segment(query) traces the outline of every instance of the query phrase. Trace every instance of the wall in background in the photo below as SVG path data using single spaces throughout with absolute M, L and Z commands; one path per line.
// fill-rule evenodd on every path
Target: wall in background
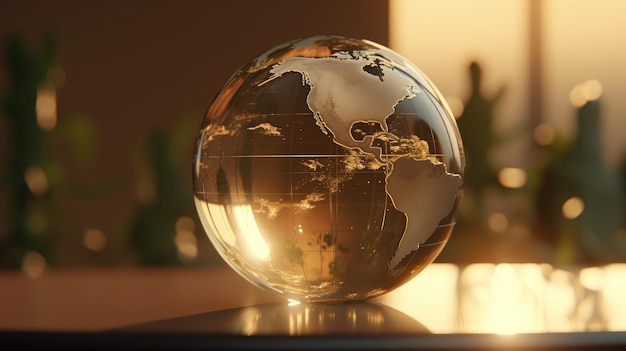
M 585 0 L 518 0 L 512 1 L 482 0 L 464 1 L 460 0 L 428 1 L 390 0 L 390 46 L 419 66 L 435 83 L 452 103 L 469 98 L 470 86 L 468 70 L 469 62 L 475 60 L 483 66 L 484 91 L 488 96 L 504 86 L 506 91 L 498 110 L 499 117 L 495 122 L 497 131 L 502 132 L 524 123 L 530 116 L 529 100 L 532 80 L 537 78 L 537 72 L 531 72 L 531 54 L 540 54 L 535 59 L 541 66 L 541 116 L 536 116 L 553 125 L 556 131 L 570 137 L 576 136 L 575 109 L 570 100 L 570 93 L 575 86 L 595 79 L 602 84 L 603 113 L 602 127 L 605 162 L 611 167 L 618 167 L 626 147 L 626 141 L 621 135 L 626 126 L 622 111 L 626 110 L 626 101 L 621 98 L 626 81 L 622 65 L 626 58 L 626 48 L 618 43 L 626 42 L 626 4 L 618 0 L 589 1 Z M 516 151 L 515 146 L 505 151 L 498 161 L 509 166 L 525 161 L 523 157 L 511 158 L 509 152 Z M 538 26 L 539 36 L 530 39 L 531 25 Z M 539 52 L 531 52 L 531 40 L 539 40 Z
M 198 127 L 205 110 L 222 85 L 237 68 L 267 49 L 284 42 L 311 35 L 332 34 L 365 38 L 388 45 L 388 14 L 387 1 L 295 1 L 283 0 L 261 1 L 211 1 L 191 0 L 182 2 L 162 0 L 112 1 L 86 1 L 67 0 L 49 1 L 30 0 L 26 1 L 4 1 L 0 7 L 0 40 L 13 33 L 21 35 L 32 50 L 38 50 L 41 38 L 48 30 L 56 33 L 60 42 L 61 64 L 64 84 L 56 94 L 59 119 L 68 114 L 80 114 L 92 121 L 95 131 L 94 150 L 95 164 L 88 167 L 74 167 L 66 154 L 59 151 L 56 156 L 65 161 L 67 183 L 87 187 L 100 186 L 98 193 L 87 202 L 80 196 L 65 195 L 63 201 L 66 218 L 75 224 L 58 238 L 63 265 L 85 265 L 101 263 L 106 251 L 94 252 L 85 248 L 84 241 L 87 229 L 93 229 L 106 236 L 109 245 L 122 245 L 138 203 L 146 194 L 145 186 L 141 185 L 141 166 L 138 161 L 140 153 L 149 147 L 152 133 L 158 129 L 173 131 L 185 120 L 195 120 Z M 190 138 L 187 145 L 180 148 L 179 164 L 191 198 L 191 158 L 194 139 Z M 7 89 L 6 55 L 0 57 L 0 91 Z M 137 262 L 133 257 L 110 257 L 104 261 Z M 0 127 L 3 143 L 9 136 L 3 120 Z M 201 234 L 199 248 L 210 246 L 208 240 Z M 8 154 L 3 150 L 0 159 L 5 160 Z

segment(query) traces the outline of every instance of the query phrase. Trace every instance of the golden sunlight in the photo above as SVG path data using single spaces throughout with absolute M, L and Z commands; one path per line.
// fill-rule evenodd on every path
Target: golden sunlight
M 506 98 L 502 99 L 498 106 L 498 113 L 507 118 L 498 118 L 494 121 L 495 127 L 499 132 L 513 127 L 527 118 L 526 86 L 528 81 L 526 36 L 528 21 L 526 14 L 528 10 L 528 2 L 521 0 L 508 1 L 488 0 L 460 1 L 456 0 L 426 1 L 402 0 L 391 0 L 389 4 L 389 47 L 413 63 L 430 78 L 446 99 L 455 117 L 459 117 L 463 106 L 459 101 L 465 101 L 470 95 L 469 66 L 472 61 L 479 63 L 484 74 L 482 81 L 485 94 L 490 95 L 495 93 L 502 85 L 506 85 Z
M 625 330 L 626 326 L 626 303 L 624 303 L 624 299 L 626 288 L 626 264 L 622 263 L 614 263 L 604 267 L 603 278 L 603 289 L 602 294 L 603 298 L 602 305 L 603 309 L 606 313 L 606 317 L 608 328 L 608 330 L 619 331 Z
M 571 331 L 573 326 L 571 318 L 576 308 L 576 292 L 572 282 L 576 281 L 572 273 L 561 269 L 556 269 L 550 273 L 547 280 L 544 300 L 546 331 L 556 332 Z
M 261 260 L 268 260 L 269 258 L 270 250 L 256 222 L 251 206 L 247 205 L 238 205 L 232 207 L 233 216 L 239 228 L 239 233 L 244 237 L 248 244 L 248 248 L 251 254 Z
M 456 300 L 456 292 L 459 275 L 459 267 L 453 264 L 440 263 L 430 265 L 414 278 L 398 289 L 392 291 L 380 297 L 378 301 L 388 306 L 402 311 L 411 317 L 421 322 L 425 322 L 426 315 L 428 320 L 426 325 L 429 330 L 435 333 L 443 333 L 450 332 L 452 326 L 456 325 L 456 303 L 448 303 Z
M 446 100 L 455 119 L 458 119 L 462 114 L 465 108 L 463 100 L 457 97 L 447 97 Z
M 512 265 L 508 264 L 498 264 L 495 268 L 490 282 L 491 300 L 490 330 L 497 334 L 504 335 L 509 335 L 518 333 L 527 320 L 523 318 L 524 312 L 523 307 L 520 303 L 522 291 L 522 287 L 514 269 Z
M 209 227 L 213 233 L 220 233 L 220 237 L 227 246 L 235 246 L 236 242 L 236 235 L 231 225 L 224 206 L 210 203 L 203 203 L 196 208 L 203 210 L 206 207 L 206 211 L 200 211 L 201 219 L 205 216 L 210 216 L 211 220 L 204 221 Z
M 603 268 L 599 267 L 587 267 L 580 270 L 579 276 L 579 280 L 582 286 L 590 290 L 595 291 L 599 291 L 603 288 L 604 282 L 604 272 Z

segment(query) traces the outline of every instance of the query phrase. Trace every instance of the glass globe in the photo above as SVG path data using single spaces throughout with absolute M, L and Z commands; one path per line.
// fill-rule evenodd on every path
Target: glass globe
M 298 301 L 343 301 L 367 299 L 392 290 L 416 275 L 435 259 L 447 242 L 455 223 L 455 215 L 461 201 L 464 154 L 456 122 L 442 96 L 426 76 L 404 58 L 387 48 L 371 41 L 334 36 L 316 36 L 287 43 L 268 50 L 242 67 L 227 82 L 209 107 L 198 134 L 193 162 L 193 186 L 197 211 L 209 239 L 224 260 L 239 274 L 255 285 Z

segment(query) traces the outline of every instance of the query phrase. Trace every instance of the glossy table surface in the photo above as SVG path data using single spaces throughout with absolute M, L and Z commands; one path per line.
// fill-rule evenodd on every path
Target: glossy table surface
M 133 350 L 157 344 L 163 348 L 184 349 L 220 347 L 234 349 L 292 349 L 307 345 L 313 348 L 359 349 L 570 349 L 575 346 L 584 349 L 617 349 L 626 346 L 626 264 L 615 264 L 599 267 L 556 268 L 546 264 L 474 264 L 462 267 L 436 262 L 407 284 L 385 295 L 365 302 L 344 304 L 306 304 L 290 303 L 282 298 L 254 287 L 226 267 L 212 268 L 149 268 L 87 269 L 47 271 L 35 280 L 19 272 L 0 271 L 0 342 L 22 346 L 41 346 L 54 343 L 71 348 L 69 344 L 114 347 L 133 345 Z M 185 338 L 167 338 L 185 333 Z M 106 337 L 113 332 L 117 338 Z

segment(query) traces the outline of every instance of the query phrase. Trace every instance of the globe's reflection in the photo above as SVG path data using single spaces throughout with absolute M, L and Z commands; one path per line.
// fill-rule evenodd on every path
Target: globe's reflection
M 133 331 L 199 333 L 245 335 L 297 335 L 301 336 L 314 335 L 346 335 L 350 334 L 369 335 L 387 335 L 394 334 L 401 335 L 431 333 L 424 325 L 409 316 L 390 307 L 378 304 L 365 302 L 343 304 L 305 303 L 293 305 L 281 303 L 257 305 L 205 313 L 189 316 L 158 321 L 128 328 Z

